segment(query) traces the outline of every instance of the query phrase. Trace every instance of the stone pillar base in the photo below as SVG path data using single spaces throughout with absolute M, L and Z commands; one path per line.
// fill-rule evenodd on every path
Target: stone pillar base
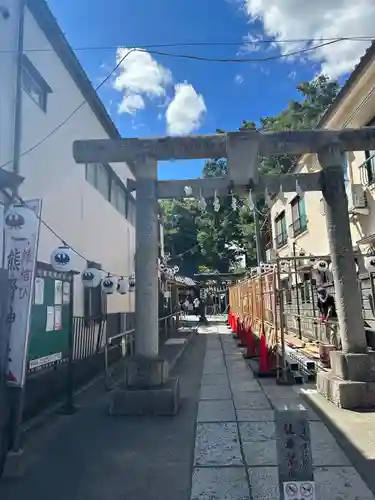
M 375 351 L 359 354 L 334 351 L 330 353 L 331 370 L 328 372 L 319 372 L 317 375 L 317 389 L 320 394 L 338 406 L 345 409 L 354 409 L 375 407 Z
M 128 361 L 125 366 L 125 381 L 119 384 L 112 394 L 109 410 L 109 415 L 167 415 L 172 416 L 178 413 L 180 399 L 179 378 L 169 378 L 169 367 L 167 361 L 159 358 L 151 359 L 139 357 L 135 357 Z
M 144 415 L 173 416 L 177 414 L 180 406 L 180 387 L 178 378 L 171 378 L 161 386 L 145 389 L 139 389 L 123 386 L 118 388 L 113 391 L 111 401 L 109 407 L 109 414 L 112 416 L 139 416 Z
M 125 368 L 125 379 L 124 383 L 127 388 L 146 389 L 161 386 L 169 379 L 169 366 L 167 361 L 161 358 L 149 358 L 138 356 L 136 356 L 126 361 Z

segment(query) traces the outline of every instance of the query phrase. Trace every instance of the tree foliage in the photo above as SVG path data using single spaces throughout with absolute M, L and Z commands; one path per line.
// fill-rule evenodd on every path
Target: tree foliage
M 165 250 L 171 254 L 173 263 L 180 266 L 181 273 L 190 276 L 199 271 L 215 271 L 226 272 L 235 266 L 239 254 L 245 253 L 248 266 L 255 264 L 254 221 L 246 200 L 237 200 L 237 211 L 232 209 L 232 197 L 229 192 L 226 197 L 220 197 L 220 209 L 217 213 L 213 207 L 213 198 L 208 200 L 206 209 L 202 212 L 197 199 L 170 200 L 161 202 L 165 227 Z M 309 82 L 304 82 L 297 86 L 301 99 L 290 102 L 285 110 L 274 116 L 260 118 L 260 130 L 267 131 L 297 130 L 314 128 L 326 110 L 332 103 L 340 88 L 337 82 L 322 75 Z M 298 158 L 290 155 L 276 157 L 260 158 L 262 173 L 284 173 L 290 170 L 296 165 Z M 219 158 L 206 161 L 202 173 L 202 177 L 220 177 L 227 175 L 227 161 Z M 256 129 L 255 122 L 243 120 L 239 130 Z M 215 133 L 225 133 L 224 129 L 217 129 Z M 261 201 L 260 210 L 264 208 Z

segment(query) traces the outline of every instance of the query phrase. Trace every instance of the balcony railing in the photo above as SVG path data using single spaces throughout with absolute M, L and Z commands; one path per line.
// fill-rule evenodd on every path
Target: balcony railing
M 293 235 L 295 237 L 299 235 L 307 229 L 307 217 L 305 216 L 301 216 L 293 222 L 290 226 L 291 232 Z
M 371 185 L 375 183 L 375 153 L 373 153 L 358 167 L 360 171 L 360 174 L 361 182 L 364 186 L 368 186 Z
M 275 240 L 276 247 L 277 249 L 282 247 L 287 244 L 288 238 L 288 236 L 286 232 L 282 232 L 282 233 L 276 235 Z

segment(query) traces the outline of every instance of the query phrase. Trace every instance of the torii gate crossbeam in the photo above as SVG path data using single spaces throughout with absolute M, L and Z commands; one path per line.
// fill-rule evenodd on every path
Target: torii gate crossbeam
M 241 193 L 247 190 L 261 191 L 267 188 L 269 192 L 277 192 L 282 184 L 284 192 L 295 192 L 296 179 L 304 191 L 321 190 L 328 210 L 326 216 L 333 270 L 337 308 L 343 352 L 333 354 L 332 361 L 334 376 L 327 382 L 326 378 L 320 376 L 322 392 L 335 392 L 339 401 L 353 399 L 358 391 L 348 384 L 337 384 L 332 388 L 332 380 L 338 377 L 347 381 L 364 381 L 363 391 L 367 390 L 368 375 L 364 373 L 364 366 L 371 366 L 375 374 L 375 359 L 367 353 L 367 346 L 359 295 L 352 290 L 357 290 L 356 275 L 348 214 L 348 206 L 342 169 L 344 164 L 343 153 L 347 151 L 359 151 L 375 149 L 375 126 L 361 129 L 292 131 L 284 132 L 261 132 L 250 130 L 222 134 L 138 139 L 75 141 L 73 147 L 74 157 L 77 163 L 105 162 L 129 162 L 134 167 L 137 202 L 136 233 L 136 355 L 144 360 L 156 360 L 158 356 L 157 259 L 157 220 L 156 203 L 158 198 L 184 197 L 184 186 L 191 185 L 196 190 L 212 196 L 214 190 L 228 192 L 228 188 Z M 213 158 L 228 157 L 228 176 L 217 179 L 195 179 L 188 181 L 157 181 L 157 164 L 158 160 Z M 298 155 L 305 153 L 317 153 L 322 168 L 321 172 L 309 174 L 260 175 L 257 168 L 259 156 L 291 154 Z M 153 385 L 150 375 L 148 384 Z

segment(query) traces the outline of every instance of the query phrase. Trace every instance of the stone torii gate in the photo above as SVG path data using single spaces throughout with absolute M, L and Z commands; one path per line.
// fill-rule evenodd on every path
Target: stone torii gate
M 375 149 L 375 126 L 361 129 L 292 131 L 284 132 L 261 132 L 250 130 L 220 134 L 177 137 L 86 140 L 74 142 L 73 152 L 76 163 L 97 163 L 126 162 L 132 166 L 136 179 L 128 182 L 129 189 L 136 190 L 136 322 L 135 358 L 127 373 L 131 372 L 127 378 L 130 388 L 114 393 L 112 408 L 113 413 L 137 413 L 141 412 L 165 413 L 176 412 L 178 407 L 178 381 L 169 380 L 167 362 L 159 359 L 158 333 L 157 199 L 186 197 L 185 186 L 193 187 L 193 195 L 213 196 L 214 190 L 219 195 L 231 190 L 239 195 L 251 192 L 278 192 L 281 185 L 284 192 L 295 192 L 297 182 L 303 191 L 321 191 L 327 207 L 326 216 L 330 246 L 340 332 L 343 351 L 332 353 L 330 373 L 318 373 L 318 390 L 337 404 L 346 408 L 367 405 L 375 402 L 375 360 L 373 354 L 368 352 L 359 295 L 352 290 L 357 290 L 355 267 L 348 214 L 348 205 L 343 176 L 344 152 Z M 228 158 L 228 175 L 221 178 L 157 181 L 157 161 L 174 159 L 203 159 L 208 158 Z M 314 173 L 276 174 L 261 175 L 257 168 L 259 156 L 281 155 L 286 154 L 300 155 L 317 152 L 322 170 Z M 142 398 L 141 411 L 138 405 Z

